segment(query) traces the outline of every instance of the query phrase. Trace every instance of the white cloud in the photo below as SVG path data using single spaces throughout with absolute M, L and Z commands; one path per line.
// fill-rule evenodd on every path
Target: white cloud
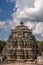
M 6 22 L 0 22 L 0 29 L 4 28 L 5 26 L 4 27 L 5 23 Z
M 43 0 L 35 0 L 35 1 L 34 5 L 36 9 L 38 9 L 43 8 Z
M 14 21 L 9 20 L 5 21 L 2 21 L 4 22 L 0 21 L 0 29 L 2 29 L 3 31 L 12 30 L 10 29 L 15 28 L 15 25 L 16 27 L 19 23 L 19 21 L 13 20 Z
M 29 29 L 32 29 L 33 34 L 36 35 L 41 35 L 39 36 L 43 37 L 43 22 L 26 22 L 25 25 L 28 26 Z
M 24 8 L 29 8 L 34 6 L 34 0 L 16 0 L 16 5 L 17 9 L 16 13 L 14 13 L 12 14 L 13 18 L 18 18 L 18 14 L 19 15 L 21 16 L 22 15 L 23 17 L 22 12 L 24 9 L 25 11 L 24 12 L 27 10 Z M 20 14 L 21 12 L 21 15 Z M 24 16 L 25 16 L 25 15 L 24 14 Z
M 38 23 L 37 24 L 34 30 L 33 31 L 34 34 L 40 34 L 43 38 L 43 21 L 42 23 L 40 22 Z
M 43 0 L 16 0 L 16 3 L 17 11 L 12 14 L 13 20 L 14 21 L 0 23 L 0 28 L 4 28 L 5 30 L 8 29 L 14 28 L 17 24 L 18 25 L 20 20 L 26 21 L 24 22 L 26 26 L 27 25 L 31 30 L 32 27 L 33 31 L 33 32 L 36 36 L 36 34 L 40 34 L 41 37 L 43 37 Z M 15 1 L 13 0 L 7 0 L 10 1 Z M 9 21 L 9 20 L 8 19 L 8 21 Z
M 34 5 L 34 7 L 29 7 L 31 4 L 28 3 L 31 3 L 31 1 L 29 0 L 27 0 L 23 1 L 25 0 L 20 1 L 22 0 L 17 0 L 17 4 L 16 5 L 18 8 L 17 12 L 15 14 L 14 12 L 12 16 L 16 18 L 17 19 L 24 19 L 22 20 L 26 19 L 30 21 L 43 21 L 43 17 L 42 19 L 43 13 L 43 0 L 34 0 L 36 1 L 32 0 L 32 1 L 32 5 Z
M 34 0 L 16 0 L 16 5 L 19 9 L 23 9 L 26 5 L 28 7 L 33 7 L 34 5 L 33 6 Z
M 33 26 L 33 23 L 28 21 L 28 22 L 25 23 L 26 27 L 27 25 L 29 29 L 33 29 L 36 23 L 35 22 Z

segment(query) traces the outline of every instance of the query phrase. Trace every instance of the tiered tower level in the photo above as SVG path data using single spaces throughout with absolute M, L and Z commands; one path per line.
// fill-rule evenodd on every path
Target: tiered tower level
M 31 59 L 31 61 L 38 58 L 36 57 L 40 55 L 39 47 L 38 46 L 35 38 L 32 34 L 32 30 L 28 29 L 28 27 L 24 25 L 23 21 L 21 21 L 18 27 L 17 25 L 16 28 L 11 30 L 11 34 L 8 39 L 6 45 L 3 50 L 4 50 L 3 53 L 3 57 L 7 59 L 8 60 L 19 61 L 17 60 L 22 61 L 30 61 Z

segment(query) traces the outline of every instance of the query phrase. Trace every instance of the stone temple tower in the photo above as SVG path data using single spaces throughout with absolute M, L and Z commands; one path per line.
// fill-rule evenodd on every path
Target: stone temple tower
M 28 27 L 24 25 L 23 21 L 22 20 L 18 26 L 16 26 L 16 28 L 11 30 L 11 34 L 8 39 L 6 45 L 3 50 L 3 54 L 2 54 L 4 59 L 15 61 L 34 61 L 34 60 L 38 58 L 36 57 L 40 55 L 39 47 L 38 46 L 35 38 L 32 34 L 32 30 L 28 29 Z

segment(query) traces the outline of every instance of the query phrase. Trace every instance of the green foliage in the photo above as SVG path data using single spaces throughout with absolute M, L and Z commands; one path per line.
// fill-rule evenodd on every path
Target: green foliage
M 40 47 L 41 51 L 43 51 L 43 41 L 37 41 L 37 43 Z
M 0 54 L 3 48 L 6 43 L 6 41 L 4 41 L 0 40 Z

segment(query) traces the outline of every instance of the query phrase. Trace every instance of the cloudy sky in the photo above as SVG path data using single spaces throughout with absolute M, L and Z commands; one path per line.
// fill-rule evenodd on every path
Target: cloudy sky
M 7 40 L 9 35 L 11 34 L 11 30 L 13 27 L 14 29 L 16 25 L 17 26 L 19 24 L 20 20 L 23 20 L 25 25 L 29 26 L 27 27 L 33 30 L 32 33 L 33 31 L 33 35 L 35 35 L 36 39 L 39 40 L 43 40 L 43 0 L 0 0 L 0 40 Z

